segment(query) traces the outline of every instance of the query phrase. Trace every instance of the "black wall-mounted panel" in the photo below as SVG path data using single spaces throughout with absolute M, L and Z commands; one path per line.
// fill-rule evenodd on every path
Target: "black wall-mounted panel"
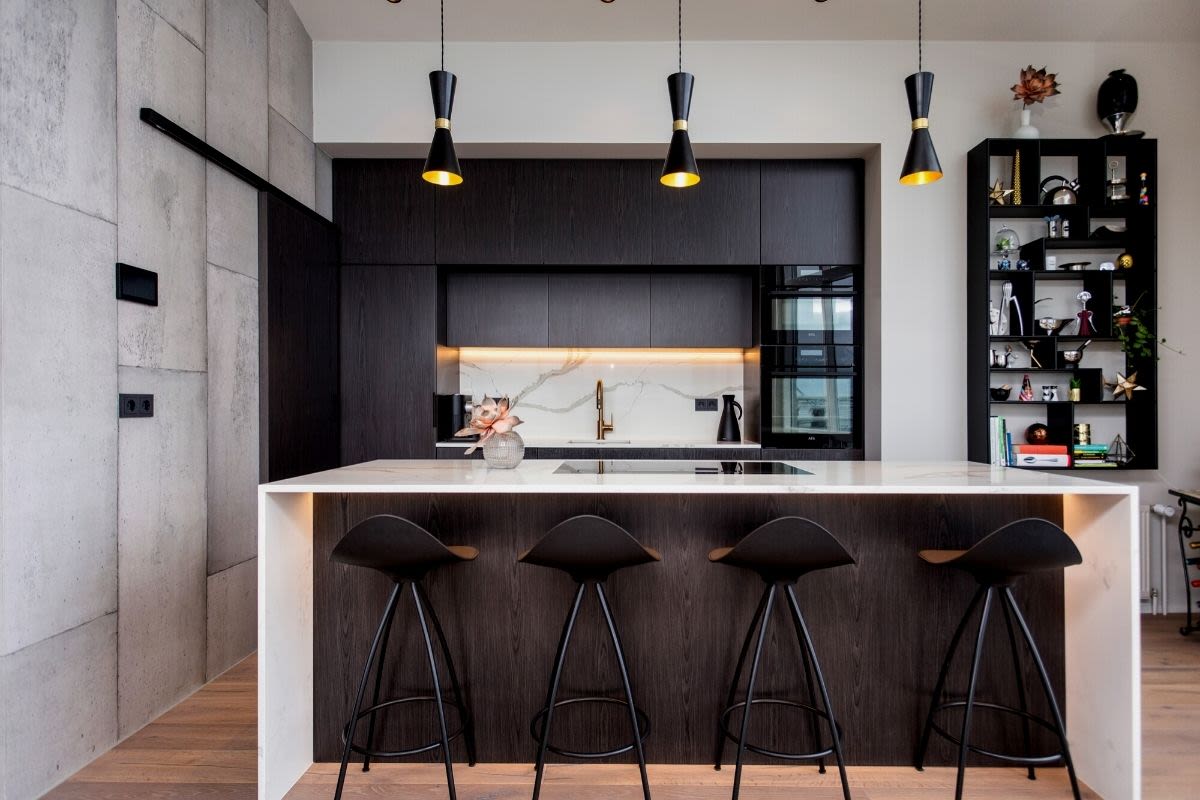
M 434 266 L 398 267 L 394 266 L 348 265 L 343 267 L 341 315 L 342 463 L 351 464 L 378 458 L 433 458 L 437 369 L 437 278 Z
M 451 271 L 445 275 L 446 306 L 446 344 L 452 347 L 471 346 L 516 347 L 546 347 L 548 343 L 548 274 L 544 272 L 503 272 Z
M 752 273 L 673 271 L 656 271 L 651 278 L 651 346 L 658 347 L 745 348 L 753 345 L 753 278 Z
M 334 161 L 333 173 L 334 221 L 340 226 L 342 235 L 342 263 L 354 264 L 432 264 L 435 256 L 434 196 L 438 189 L 420 178 L 422 162 L 410 159 L 368 160 L 339 159 Z
M 857 265 L 863 262 L 863 162 L 859 160 L 807 160 L 796 161 L 764 162 L 761 180 L 761 263 L 771 265 Z
M 650 347 L 650 277 L 648 273 L 617 272 L 589 273 L 552 273 L 549 277 L 549 346 L 554 347 Z
M 339 280 L 337 227 L 273 194 L 260 193 L 260 385 L 261 437 L 260 470 L 264 480 L 273 481 L 336 467 L 340 462 L 340 421 L 338 331 Z
M 700 162 L 701 183 L 683 190 L 664 187 L 655 180 L 652 190 L 652 265 L 754 265 L 760 263 L 760 161 L 707 160 Z M 764 162 L 764 169 L 772 168 L 770 162 Z
M 530 265 L 543 263 L 543 242 L 549 205 L 545 185 L 545 162 L 541 160 L 516 159 L 512 160 L 475 160 L 464 163 L 464 183 L 460 186 L 438 189 L 435 194 L 436 212 L 436 264 L 511 264 Z
M 644 265 L 650 263 L 650 214 L 651 192 L 657 178 L 652 170 L 653 163 L 645 160 L 593 160 L 564 159 L 545 161 L 544 183 L 539 189 L 546 211 L 542 263 L 557 265 Z
M 158 306 L 158 276 L 155 272 L 119 262 L 116 265 L 116 299 L 152 306 Z

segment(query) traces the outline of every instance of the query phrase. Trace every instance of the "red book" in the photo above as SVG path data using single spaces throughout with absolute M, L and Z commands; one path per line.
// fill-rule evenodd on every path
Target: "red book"
M 1024 454 L 1062 455 L 1069 454 L 1070 451 L 1067 445 L 1042 445 L 1023 444 L 1014 446 L 1016 452 Z

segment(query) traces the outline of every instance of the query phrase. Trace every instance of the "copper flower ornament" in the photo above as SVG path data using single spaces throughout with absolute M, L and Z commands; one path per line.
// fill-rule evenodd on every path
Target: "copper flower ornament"
M 505 396 L 497 399 L 486 397 L 479 403 L 473 405 L 471 420 L 468 425 L 454 435 L 459 436 L 479 435 L 479 442 L 466 451 L 468 455 L 494 435 L 509 432 L 522 423 L 520 418 L 511 413 L 516 403 Z
M 1041 102 L 1050 97 L 1061 94 L 1056 73 L 1047 73 L 1047 68 L 1036 69 L 1031 65 L 1021 71 L 1019 82 L 1011 88 L 1014 94 L 1014 99 L 1022 101 L 1025 107 Z

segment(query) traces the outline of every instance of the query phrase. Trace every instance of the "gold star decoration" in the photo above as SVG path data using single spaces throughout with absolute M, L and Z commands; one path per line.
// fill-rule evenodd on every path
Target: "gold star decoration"
M 1005 205 L 1009 195 L 1013 194 L 1014 189 L 1004 189 L 1001 179 L 997 179 L 991 188 L 989 195 L 990 201 L 996 205 Z
M 1126 400 L 1131 399 L 1133 392 L 1145 390 L 1147 388 L 1137 384 L 1137 372 L 1134 372 L 1127 377 L 1118 371 L 1116 381 L 1111 383 L 1107 382 L 1105 383 L 1112 388 L 1114 399 L 1124 396 Z

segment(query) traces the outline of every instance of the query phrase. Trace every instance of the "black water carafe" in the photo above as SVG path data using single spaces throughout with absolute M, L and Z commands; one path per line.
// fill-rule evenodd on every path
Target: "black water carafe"
M 723 409 L 719 425 L 717 441 L 722 442 L 741 442 L 741 435 L 739 421 L 742 416 L 742 407 L 735 399 L 735 395 L 722 395 L 723 403 Z

